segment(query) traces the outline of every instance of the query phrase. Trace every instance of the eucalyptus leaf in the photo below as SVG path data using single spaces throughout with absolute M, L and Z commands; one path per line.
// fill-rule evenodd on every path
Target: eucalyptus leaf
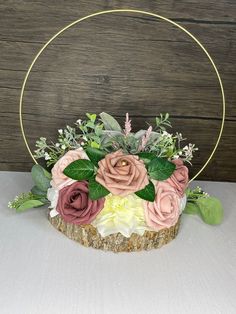
M 66 176 L 75 180 L 81 181 L 82 180 L 86 180 L 90 178 L 94 175 L 94 165 L 91 161 L 84 159 L 79 159 L 81 160 L 77 160 L 71 163 L 65 168 L 63 172 Z
M 91 147 L 87 147 L 86 150 L 86 152 L 89 158 L 92 162 L 93 164 L 97 166 L 99 161 L 105 157 L 106 154 L 107 153 L 99 149 Z
M 32 209 L 31 208 L 43 206 L 45 203 L 39 200 L 28 200 L 22 204 L 18 207 L 16 209 L 17 212 L 22 212 L 28 209 Z
M 96 200 L 101 198 L 104 197 L 110 193 L 107 189 L 95 180 L 95 178 L 93 178 L 89 180 L 89 196 L 91 200 Z
M 50 173 L 45 170 L 44 168 L 37 164 L 32 167 L 31 172 L 32 178 L 34 182 L 38 189 L 44 192 L 46 192 L 50 186 L 50 183 L 51 177 Z
M 103 123 L 106 130 L 121 131 L 122 131 L 122 129 L 120 125 L 119 124 L 116 119 L 115 119 L 110 115 L 104 112 L 102 112 L 101 114 L 100 112 L 100 117 Z
M 153 179 L 161 181 L 168 179 L 172 174 L 174 171 L 176 167 L 174 163 L 170 162 L 167 159 L 156 157 L 148 164 L 148 170 L 149 176 Z
M 46 196 L 46 192 L 41 190 L 36 186 L 34 186 L 31 190 L 32 194 L 40 196 Z
M 139 191 L 135 192 L 136 195 L 145 200 L 152 202 L 154 202 L 155 198 L 155 189 L 154 184 L 150 181 L 148 185 L 145 186 L 145 188 Z

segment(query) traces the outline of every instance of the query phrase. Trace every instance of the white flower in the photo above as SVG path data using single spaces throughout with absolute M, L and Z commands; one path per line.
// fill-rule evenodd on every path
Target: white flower
M 50 160 L 51 158 L 47 152 L 45 152 L 44 156 L 45 160 Z
M 82 121 L 83 120 L 79 119 L 76 121 L 80 126 L 82 122 Z
M 63 130 L 61 129 L 59 129 L 58 132 L 61 136 L 63 134 Z
M 53 210 L 50 211 L 50 216 L 53 217 L 59 214 L 56 210 L 56 208 L 58 200 L 59 194 L 59 190 L 52 187 L 53 188 L 49 188 L 47 192 L 47 198 L 50 202 L 51 203 L 49 207 L 49 208 Z
M 187 197 L 185 193 L 184 195 L 180 200 L 180 212 L 182 213 L 186 206 L 187 202 Z

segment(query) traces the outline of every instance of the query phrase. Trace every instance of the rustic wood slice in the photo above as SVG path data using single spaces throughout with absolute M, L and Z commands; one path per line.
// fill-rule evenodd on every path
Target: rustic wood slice
M 176 237 L 179 229 L 180 223 L 180 218 L 175 225 L 169 228 L 166 228 L 157 232 L 153 231 L 145 231 L 144 235 L 142 236 L 133 233 L 130 238 L 126 238 L 120 233 L 113 234 L 106 237 L 101 237 L 96 228 L 91 225 L 85 225 L 81 226 L 65 222 L 61 216 L 59 215 L 53 217 L 49 216 L 49 220 L 54 227 L 61 232 L 71 239 L 87 247 L 91 247 L 102 250 L 106 251 L 121 252 L 129 252 L 145 250 L 149 250 L 159 248 L 164 245 L 168 243 Z

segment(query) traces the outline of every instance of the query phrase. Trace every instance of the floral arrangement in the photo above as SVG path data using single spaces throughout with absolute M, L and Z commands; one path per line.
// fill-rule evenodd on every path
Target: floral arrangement
M 98 118 L 96 114 L 87 114 L 85 120 L 78 119 L 74 127 L 68 126 L 64 129 L 58 130 L 58 139 L 56 143 L 48 142 L 46 138 L 40 138 L 36 143 L 35 158 L 45 160 L 48 170 L 37 164 L 32 167 L 32 177 L 35 185 L 30 192 L 22 194 L 9 203 L 9 207 L 14 208 L 19 212 L 34 207 L 48 205 L 50 209 L 50 217 L 60 215 L 65 221 L 73 224 L 82 225 L 90 224 L 96 227 L 102 238 L 115 233 L 120 233 L 126 237 L 130 237 L 133 232 L 143 236 L 145 230 L 158 231 L 176 224 L 181 213 L 198 214 L 207 224 L 219 224 L 223 216 L 223 209 L 219 200 L 210 196 L 199 187 L 193 190 L 189 188 L 189 180 L 187 164 L 191 164 L 193 154 L 197 149 L 194 144 L 182 145 L 185 140 L 180 133 L 172 134 L 165 130 L 171 126 L 168 114 L 160 114 L 155 121 L 155 126 L 148 126 L 147 130 L 132 131 L 131 121 L 127 113 L 123 129 L 112 115 L 102 112 Z

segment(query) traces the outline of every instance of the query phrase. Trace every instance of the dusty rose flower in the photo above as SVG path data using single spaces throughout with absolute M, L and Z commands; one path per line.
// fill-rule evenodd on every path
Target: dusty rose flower
M 182 160 L 180 159 L 176 159 L 172 161 L 176 166 L 176 168 L 174 172 L 171 176 L 171 177 L 166 180 L 172 187 L 176 189 L 177 193 L 182 197 L 183 197 L 185 191 L 188 185 L 189 179 L 188 172 L 188 168 L 184 165 Z
M 176 224 L 180 214 L 180 204 L 181 206 L 180 198 L 176 191 L 169 183 L 165 182 L 156 182 L 156 194 L 154 202 L 145 202 L 145 216 L 147 225 L 154 230 L 159 230 L 164 228 L 168 228 Z
M 52 179 L 51 183 L 52 187 L 60 189 L 67 185 L 71 184 L 76 181 L 75 180 L 68 178 L 63 172 L 66 167 L 71 163 L 76 160 L 81 159 L 88 159 L 87 155 L 86 154 L 82 148 L 78 148 L 78 149 L 69 151 L 63 156 L 58 160 L 52 169 Z
M 133 193 L 142 189 L 149 183 L 147 175 L 147 171 L 142 160 L 140 160 L 138 156 L 132 155 L 126 155 L 120 150 L 106 155 L 105 158 L 99 161 L 99 168 L 97 173 L 96 180 L 98 182 L 108 189 L 112 194 L 116 195 L 125 196 L 131 193 Z
M 68 222 L 80 225 L 83 224 L 89 224 L 97 215 L 103 208 L 105 199 L 103 198 L 94 201 L 89 198 L 88 191 L 88 183 L 85 181 L 81 181 L 79 182 L 75 182 L 72 184 L 63 188 L 59 192 L 59 196 L 56 210 L 59 211 L 58 212 L 66 222 Z

